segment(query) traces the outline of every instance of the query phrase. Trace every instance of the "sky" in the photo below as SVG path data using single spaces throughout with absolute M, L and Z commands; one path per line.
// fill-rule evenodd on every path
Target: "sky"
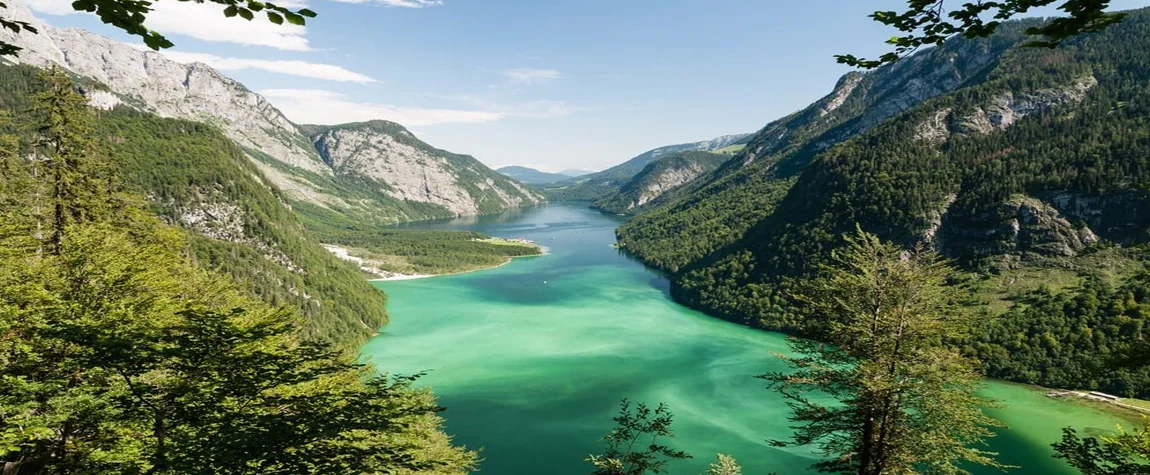
M 146 24 L 176 43 L 163 53 L 180 62 L 203 61 L 265 96 L 297 124 L 331 124 L 380 118 L 402 123 L 423 140 L 439 148 L 475 156 L 489 166 L 524 165 L 547 171 L 606 168 L 655 147 L 753 131 L 824 96 L 849 68 L 835 63 L 832 55 L 847 53 L 871 57 L 886 51 L 883 41 L 895 32 L 867 18 L 870 11 L 905 8 L 905 0 L 288 0 L 277 5 L 309 8 L 320 14 L 302 27 L 224 17 L 218 4 L 168 1 L 156 2 Z M 61 27 L 78 27 L 131 44 L 143 44 L 138 39 L 102 23 L 92 14 L 72 12 L 70 0 L 17 0 L 29 5 L 47 23 Z M 1150 0 L 1115 0 L 1115 9 L 1144 7 Z

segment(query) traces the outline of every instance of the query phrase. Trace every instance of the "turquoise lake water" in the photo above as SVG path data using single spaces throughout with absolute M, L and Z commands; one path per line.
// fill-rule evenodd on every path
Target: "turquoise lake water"
M 620 398 L 650 403 L 667 402 L 675 415 L 673 447 L 689 452 L 696 458 L 671 465 L 671 474 L 699 474 L 719 451 L 735 456 L 747 474 L 806 474 L 817 455 L 808 449 L 768 447 L 767 440 L 788 436 L 787 406 L 754 375 L 785 368 L 774 354 L 787 351 L 785 337 L 718 320 L 674 303 L 668 296 L 666 279 L 611 248 L 618 220 L 579 206 L 559 204 L 488 217 L 410 224 L 411 228 L 477 230 L 494 236 L 532 239 L 550 249 L 549 255 L 519 259 L 499 268 L 461 275 L 375 283 L 388 293 L 392 322 L 362 348 L 362 355 L 386 372 L 401 374 L 430 371 L 420 382 L 433 388 L 446 410 L 447 429 L 458 443 L 482 450 L 481 474 L 502 475 L 535 474 L 576 475 L 591 472 L 586 457 L 601 450 L 599 438 L 609 430 Z M 1008 473 L 1025 475 L 1074 473 L 1052 457 L 1050 445 L 1066 425 L 1091 434 L 1110 430 L 1121 420 L 1090 408 L 1051 398 L 1024 386 L 989 381 L 982 392 L 1005 406 L 990 413 L 1010 426 L 990 443 L 1003 462 L 1021 467 Z

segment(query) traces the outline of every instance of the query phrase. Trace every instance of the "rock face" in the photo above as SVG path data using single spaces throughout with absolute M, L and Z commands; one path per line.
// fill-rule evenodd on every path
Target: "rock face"
M 596 202 L 595 207 L 600 210 L 618 214 L 629 214 L 639 208 L 656 202 L 668 193 L 683 186 L 712 171 L 731 157 L 727 155 L 706 152 L 693 151 L 689 152 L 676 152 L 662 157 L 650 163 L 636 176 L 621 187 L 619 191 Z
M 605 170 L 554 183 L 543 187 L 544 193 L 557 199 L 592 200 L 608 199 L 629 181 L 633 179 L 649 165 L 663 157 L 680 152 L 703 151 L 714 151 L 734 145 L 744 144 L 751 138 L 752 134 L 735 134 L 722 136 L 710 140 L 664 146 L 647 151 L 620 164 Z
M 986 134 L 1004 130 L 1027 116 L 1038 114 L 1059 106 L 1082 101 L 1093 87 L 1097 85 L 1097 80 L 1092 76 L 1084 76 L 1063 87 L 1038 89 L 1034 91 L 1005 91 L 972 110 L 957 114 L 953 108 L 948 107 L 935 111 L 931 117 L 917 125 L 915 137 L 920 140 L 936 143 L 946 142 L 953 134 L 965 135 Z
M 965 258 L 977 258 L 1005 254 L 1023 255 L 1028 254 L 1069 257 L 1075 256 L 1086 247 L 1099 241 L 1099 237 L 1087 225 L 1076 226 L 1054 207 L 1035 197 L 1019 195 L 990 210 L 971 215 L 960 216 L 949 214 L 944 215 L 935 246 L 944 253 Z
M 332 127 L 333 135 L 315 142 L 263 97 L 202 63 L 181 64 L 154 52 L 141 50 L 82 30 L 56 28 L 40 23 L 24 6 L 14 5 L 3 11 L 5 17 L 31 22 L 41 33 L 18 35 L 6 30 L 0 32 L 0 39 L 25 48 L 15 61 L 39 67 L 59 66 L 104 85 L 108 90 L 90 91 L 89 98 L 94 107 L 110 108 L 122 104 L 161 116 L 185 119 L 214 125 L 245 151 L 259 169 L 267 183 L 280 189 L 293 202 L 301 202 L 352 220 L 370 220 L 382 223 L 492 212 L 538 202 L 540 197 L 518 184 L 501 177 L 474 159 L 451 161 L 430 159 L 433 154 L 414 151 L 434 149 L 421 142 L 419 148 L 379 133 L 370 137 L 343 132 L 353 127 Z M 363 187 L 359 177 L 368 177 L 379 187 L 374 189 Z M 317 152 L 315 145 L 327 147 Z
M 399 200 L 429 203 L 443 207 L 455 216 L 472 215 L 539 203 L 543 200 L 539 195 L 520 184 L 491 170 L 472 157 L 454 154 L 434 148 L 418 139 L 399 124 L 386 121 L 373 121 L 337 126 L 305 126 L 322 158 L 338 175 L 351 175 L 366 178 L 380 184 L 384 193 Z
M 290 121 L 264 98 L 202 63 L 183 64 L 168 59 L 156 52 L 135 49 L 123 43 L 78 29 L 61 29 L 39 23 L 24 7 L 16 5 L 4 12 L 38 25 L 39 35 L 16 34 L 6 30 L 0 34 L 0 39 L 24 47 L 16 61 L 40 67 L 59 66 L 102 83 L 134 107 L 164 117 L 182 118 L 215 124 L 241 147 L 259 151 L 290 166 L 316 173 L 331 174 L 304 140 L 300 140 L 298 130 Z
M 805 144 L 813 151 L 823 150 L 837 143 L 866 131 L 885 120 L 928 100 L 954 90 L 985 69 L 1012 42 L 998 39 L 991 41 L 953 41 L 938 50 L 916 55 L 869 73 L 851 72 L 840 78 L 831 93 L 798 112 L 769 123 L 752 138 L 741 156 L 743 166 L 786 150 L 790 146 Z

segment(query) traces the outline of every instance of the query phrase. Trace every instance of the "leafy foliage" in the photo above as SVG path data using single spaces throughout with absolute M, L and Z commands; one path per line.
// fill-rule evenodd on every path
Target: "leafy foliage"
M 849 54 L 834 56 L 839 63 L 871 69 L 899 60 L 925 46 L 938 45 L 953 37 L 961 35 L 967 38 L 989 37 L 1005 21 L 1034 9 L 1061 2 L 1057 8 L 1069 16 L 1052 19 L 1044 25 L 1027 28 L 1025 34 L 1044 38 L 1028 42 L 1025 46 L 1053 48 L 1069 38 L 1086 33 L 1098 32 L 1123 20 L 1126 14 L 1107 12 L 1110 0 L 1014 0 L 969 2 L 949 11 L 945 9 L 946 0 L 908 0 L 907 11 L 877 11 L 869 16 L 876 21 L 906 34 L 890 38 L 887 42 L 894 49 L 874 60 L 862 59 Z
M 8 19 L 0 17 L 0 28 L 7 29 L 14 33 L 19 34 L 23 32 L 31 34 L 38 34 L 38 30 L 28 22 Z M 0 42 L 0 57 L 5 56 L 15 56 L 22 48 L 5 42 Z M 7 3 L 0 1 L 0 9 L 8 9 Z
M 692 458 L 689 454 L 658 443 L 658 437 L 672 437 L 671 425 L 673 421 L 673 416 L 668 407 L 661 403 L 653 410 L 647 405 L 640 403 L 632 410 L 631 402 L 625 398 L 620 405 L 619 415 L 613 418 L 617 425 L 603 440 L 606 444 L 606 449 L 602 455 L 593 455 L 588 459 L 595 467 L 594 475 L 642 475 L 648 473 L 664 473 L 667 465 L 671 460 Z
M 704 473 L 704 475 L 742 475 L 742 470 L 741 468 L 733 457 L 721 453 L 717 454 L 716 461 L 712 463 Z
M 48 73 L 49 88 L 37 97 L 37 112 L 49 118 L 30 143 L 50 145 L 47 154 L 67 150 L 67 161 L 56 155 L 23 159 L 15 135 L 4 135 L 0 184 L 0 335 L 0 457 L 6 473 L 238 473 L 462 473 L 474 466 L 474 454 L 453 446 L 440 429 L 439 408 L 429 393 L 410 388 L 413 378 L 380 376 L 326 344 L 303 342 L 296 313 L 259 302 L 221 275 L 197 267 L 180 232 L 158 221 L 121 190 L 115 177 L 97 173 L 84 180 L 62 180 L 83 170 L 106 170 L 107 157 L 68 134 L 78 131 L 61 124 L 87 123 L 92 112 L 65 81 Z M 65 213 L 67 220 L 31 211 L 47 200 L 65 210 L 96 210 L 100 212 Z M 45 194 L 38 180 L 41 164 L 57 160 L 45 171 L 52 188 L 75 187 L 75 192 Z
M 70 4 L 74 10 L 96 14 L 103 23 L 111 25 L 135 36 L 139 36 L 148 47 L 154 50 L 158 50 L 175 46 L 172 42 L 158 32 L 148 29 L 145 23 L 154 2 L 150 0 L 78 0 Z M 222 12 L 225 17 L 239 17 L 249 21 L 253 20 L 257 13 L 263 12 L 269 22 L 280 25 L 286 22 L 292 25 L 303 26 L 306 22 L 306 18 L 315 18 L 317 13 L 307 8 L 292 9 L 272 3 L 255 0 L 209 0 L 223 7 Z M 26 23 L 0 18 L 0 26 L 11 30 L 16 33 L 27 32 L 35 35 L 37 30 Z M 0 42 L 0 56 L 17 55 L 21 48 L 5 42 Z M 0 3 L 0 8 L 7 8 L 4 4 Z
M 1053 445 L 1056 452 L 1055 457 L 1066 460 L 1068 464 L 1080 471 L 1081 475 L 1143 475 L 1150 474 L 1150 466 L 1144 462 L 1150 457 L 1150 431 L 1144 426 L 1129 434 L 1119 426 L 1117 437 L 1099 439 L 1095 438 L 1079 438 L 1075 430 L 1068 428 L 1064 429 L 1061 441 Z

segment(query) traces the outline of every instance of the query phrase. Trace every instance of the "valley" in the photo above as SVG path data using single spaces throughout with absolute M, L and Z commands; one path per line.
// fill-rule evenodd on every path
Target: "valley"
M 434 475 L 549 473 L 561 475 L 904 473 L 1120 475 L 1150 471 L 1150 342 L 1150 49 L 1150 7 L 1109 14 L 1107 2 L 1063 2 L 1068 19 L 1025 17 L 1034 2 L 971 4 L 950 12 L 944 42 L 923 27 L 941 14 L 911 0 L 906 18 L 878 11 L 869 18 L 905 33 L 878 61 L 836 55 L 844 67 L 763 91 L 781 78 L 755 51 L 727 70 L 714 44 L 668 45 L 679 38 L 724 39 L 678 29 L 666 37 L 666 25 L 643 11 L 625 19 L 656 22 L 658 28 L 608 41 L 610 54 L 633 55 L 622 71 L 594 70 L 609 51 L 579 56 L 589 37 L 569 43 L 586 75 L 551 68 L 524 42 L 485 33 L 449 48 L 478 17 L 449 0 L 400 0 L 373 5 L 397 27 L 421 25 L 394 43 L 344 44 L 331 32 L 307 38 L 317 14 L 305 5 L 252 2 L 0 4 L 0 466 L 5 474 L 361 474 Z M 183 34 L 214 53 L 163 50 L 174 9 L 254 22 L 249 37 L 211 28 Z M 578 23 L 585 17 L 549 13 L 573 5 L 549 4 L 523 14 Z M 712 61 L 716 67 L 660 69 L 669 57 Z M 354 31 L 365 18 L 348 12 L 334 23 Z M 806 98 L 790 113 L 778 111 L 782 95 Z M 525 51 L 489 55 L 504 38 Z M 267 58 L 224 57 L 260 49 L 277 49 Z M 143 27 L 144 15 L 161 18 L 157 31 Z M 994 8 L 1008 21 L 980 22 Z M 751 134 L 743 121 L 771 120 Z M 97 35 L 93 16 L 115 34 Z M 562 90 L 583 100 L 551 99 Z M 225 52 L 215 42 L 244 45 Z
M 777 353 L 788 352 L 784 336 L 725 322 L 675 304 L 668 296 L 668 280 L 611 247 L 619 220 L 578 205 L 554 204 L 541 208 L 471 219 L 420 223 L 407 226 L 427 230 L 466 230 L 507 237 L 520 236 L 549 244 L 550 253 L 488 271 L 429 279 L 374 283 L 387 292 L 393 321 L 361 349 L 361 358 L 401 374 L 428 373 L 420 382 L 434 389 L 446 407 L 447 429 L 459 444 L 483 449 L 482 471 L 492 473 L 549 473 L 571 475 L 587 473 L 585 458 L 600 449 L 596 439 L 610 429 L 610 417 L 623 396 L 642 402 L 667 402 L 675 415 L 675 437 L 664 442 L 696 457 L 673 465 L 668 473 L 700 473 L 717 452 L 733 455 L 748 473 L 816 473 L 805 469 L 818 456 L 810 450 L 771 448 L 766 440 L 784 438 L 790 433 L 782 399 L 752 376 L 783 367 Z M 1076 473 L 1052 457 L 1050 446 L 1065 425 L 1093 434 L 1129 420 L 1073 401 L 1046 397 L 1045 390 L 989 380 L 980 391 L 1002 405 L 990 413 L 1008 425 L 989 443 L 1005 463 L 1021 466 L 1011 473 L 1053 475 Z M 990 469 L 976 474 L 1000 473 Z

